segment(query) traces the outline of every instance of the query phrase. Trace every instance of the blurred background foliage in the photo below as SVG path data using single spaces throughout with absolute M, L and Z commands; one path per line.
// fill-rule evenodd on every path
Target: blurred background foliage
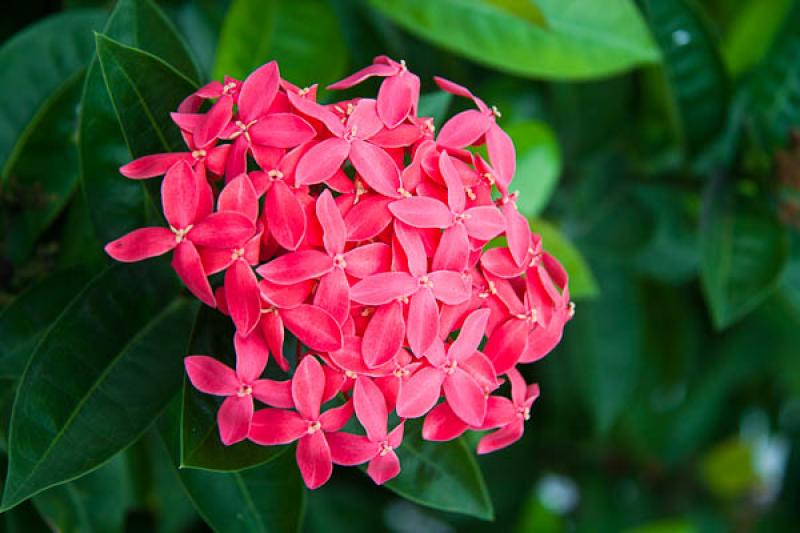
M 279 59 L 283 76 L 298 84 L 332 82 L 381 54 L 404 60 L 424 79 L 422 107 L 440 121 L 469 104 L 435 92 L 431 77 L 438 74 L 464 84 L 497 108 L 517 147 L 520 205 L 549 250 L 565 262 L 578 310 L 561 347 L 529 371 L 544 391 L 521 443 L 479 461 L 494 508 L 494 523 L 432 510 L 375 487 L 359 472 L 337 471 L 332 483 L 308 495 L 262 481 L 270 475 L 291 485 L 294 466 L 282 458 L 223 478 L 200 470 L 175 470 L 154 426 L 99 469 L 44 491 L 0 516 L 0 529 L 37 532 L 49 526 L 64 531 L 186 531 L 203 529 L 269 531 L 352 531 L 668 532 L 787 531 L 800 529 L 800 7 L 794 0 L 170 0 L 158 3 L 169 20 L 148 15 L 149 1 L 126 0 L 109 21 L 113 2 L 86 0 L 31 0 L 7 5 L 0 25 L 0 371 L 0 449 L 7 450 L 7 429 L 18 381 L 32 353 L 48 362 L 59 355 L 50 330 L 76 328 L 61 315 L 107 291 L 108 274 L 80 293 L 86 281 L 106 264 L 100 245 L 151 216 L 145 194 L 117 175 L 117 166 L 133 157 L 172 146 L 167 135 L 155 146 L 150 123 L 121 133 L 114 113 L 131 103 L 110 99 L 105 86 L 125 52 L 106 41 L 98 64 L 92 29 L 163 60 L 175 69 L 158 73 L 147 61 L 136 67 L 149 76 L 129 83 L 164 85 L 163 103 L 175 104 L 193 85 L 227 74 L 240 77 L 271 58 Z M 87 313 L 76 331 L 111 330 L 108 317 Z M 151 331 L 134 353 L 140 357 L 171 334 Z M 159 309 L 153 295 L 127 295 L 130 305 Z M 101 335 L 97 343 L 114 351 L 116 339 Z M 81 475 L 60 464 L 63 481 Z M 171 78 L 183 71 L 186 91 Z M 132 273 L 130 283 L 152 274 Z M 237 508 L 236 521 L 224 511 Z

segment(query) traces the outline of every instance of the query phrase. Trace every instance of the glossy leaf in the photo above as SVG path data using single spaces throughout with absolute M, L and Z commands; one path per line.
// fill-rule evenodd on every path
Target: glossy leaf
M 570 296 L 577 299 L 591 298 L 597 295 L 599 291 L 595 278 L 588 264 L 580 252 L 568 238 L 555 226 L 541 219 L 531 220 L 531 227 L 533 231 L 541 236 L 543 248 L 559 260 L 566 270 L 569 276 L 569 288 Z
M 7 509 L 48 487 L 70 480 L 96 468 L 133 441 L 143 432 L 179 389 L 183 355 L 197 304 L 175 298 L 177 287 L 174 275 L 161 264 L 152 263 L 111 267 L 96 277 L 51 326 L 33 354 L 21 380 L 12 415 L 9 443 L 9 467 L 1 506 Z
M 548 126 L 541 122 L 530 121 L 513 124 L 507 128 L 507 132 L 511 137 L 515 146 L 517 157 L 517 168 L 512 187 L 520 191 L 520 195 L 517 202 L 518 209 L 526 216 L 537 216 L 547 205 L 556 187 L 561 171 L 561 155 L 559 146 L 554 134 Z
M 36 130 L 49 109 L 67 87 L 81 76 L 92 55 L 93 46 L 91 32 L 101 27 L 104 14 L 99 10 L 76 10 L 51 16 L 31 26 L 5 43 L 0 52 L 0 95 L 4 104 L 0 110 L 0 187 L 5 182 L 29 136 Z
M 575 378 L 580 388 L 583 404 L 592 417 L 596 429 L 601 432 L 608 431 L 633 396 L 641 368 L 640 355 L 643 342 L 639 295 L 633 279 L 614 264 L 602 263 L 595 266 L 600 285 L 600 296 L 577 307 L 575 316 L 565 328 L 564 341 L 573 365 Z
M 790 131 L 800 122 L 800 85 L 796 82 L 800 74 L 800 65 L 796 60 L 796 51 L 800 43 L 800 5 L 795 3 L 784 19 L 782 30 L 767 55 L 750 78 L 744 93 L 749 105 L 749 118 L 757 140 L 766 150 L 786 145 Z
M 109 463 L 77 480 L 54 487 L 36 495 L 33 499 L 34 504 L 53 530 L 66 532 L 85 533 L 100 533 L 122 530 L 130 498 L 127 467 L 123 455 L 119 454 Z
M 61 315 L 63 310 L 84 287 L 89 279 L 88 274 L 81 269 L 69 269 L 54 273 L 21 294 L 8 306 L 0 312 L 0 379 L 18 379 L 24 370 L 29 357 L 38 343 L 54 321 Z
M 587 79 L 624 71 L 636 65 L 658 61 L 659 55 L 633 2 L 626 0 L 537 0 L 533 2 L 543 17 L 545 22 L 539 25 L 528 16 L 522 16 L 515 10 L 505 9 L 499 2 L 448 0 L 433 2 L 425 0 L 371 0 L 371 4 L 409 32 L 484 65 L 518 75 L 551 79 Z
M 46 110 L 42 110 L 41 124 L 29 132 L 19 151 L 18 158 L 11 168 L 6 186 L 9 219 L 5 239 L 5 254 L 16 264 L 22 264 L 31 254 L 40 235 L 51 226 L 72 196 L 78 182 L 79 173 L 76 141 L 77 123 L 77 112 L 83 77 L 78 77 L 63 84 L 58 95 L 53 97 Z
M 288 0 L 235 0 L 228 12 L 222 30 L 214 70 L 214 79 L 221 79 L 225 75 L 242 78 L 261 65 L 272 59 L 279 61 L 282 77 L 301 86 L 319 82 L 323 86 L 336 80 L 343 74 L 347 58 L 342 36 L 335 14 L 327 2 L 320 0 L 307 0 L 301 3 Z
M 132 152 L 121 129 L 112 99 L 108 93 L 100 64 L 95 57 L 87 72 L 81 103 L 81 113 L 79 123 L 79 145 L 82 189 L 89 207 L 97 240 L 103 244 L 134 228 L 145 225 L 149 203 L 142 183 L 123 178 L 119 173 L 118 168 L 135 157 L 163 149 L 159 144 L 137 147 L 138 152 Z M 200 79 L 196 69 L 183 43 L 171 23 L 151 0 L 120 0 L 112 13 L 104 30 L 105 35 L 120 42 L 149 52 L 161 58 L 192 80 Z M 153 117 L 167 129 L 168 114 Z M 150 90 L 157 90 L 151 85 Z M 170 103 L 177 105 L 177 100 Z
M 255 466 L 273 459 L 283 451 L 284 447 L 272 446 L 260 446 L 246 440 L 230 446 L 225 446 L 220 439 L 216 417 L 222 399 L 199 392 L 185 378 L 182 398 L 181 437 L 181 467 L 217 471 L 235 471 Z M 232 340 L 234 335 L 234 328 L 229 318 L 214 310 L 204 307 L 198 316 L 189 350 L 190 354 L 208 355 L 219 359 L 234 368 L 235 362 Z
M 423 117 L 433 117 L 435 126 L 440 127 L 447 117 L 447 111 L 452 101 L 453 97 L 450 93 L 440 91 L 420 95 L 418 110 L 418 116 Z
M 789 257 L 789 242 L 786 230 L 770 208 L 747 199 L 737 199 L 730 186 L 718 180 L 709 187 L 705 199 L 701 224 L 701 281 L 705 297 L 715 326 L 720 329 L 725 328 L 758 306 L 773 290 L 780 280 Z
M 735 17 L 726 33 L 723 49 L 723 56 L 730 72 L 734 75 L 740 74 L 757 64 L 764 57 L 775 38 L 793 3 L 793 0 L 750 0 L 742 7 L 737 9 Z
M 436 509 L 468 515 L 487 520 L 493 520 L 494 510 L 482 475 L 473 453 L 462 439 L 445 442 L 432 442 L 423 440 L 421 436 L 421 424 L 419 420 L 406 422 L 403 443 L 397 451 L 402 470 L 397 477 L 387 482 L 385 486 L 405 498 L 416 503 Z
M 719 45 L 706 16 L 692 0 L 648 0 L 645 4 L 647 17 L 663 55 L 663 63 L 680 125 L 680 137 L 688 155 L 694 156 L 709 146 L 724 129 L 729 108 L 729 85 L 728 78 L 719 49 Z

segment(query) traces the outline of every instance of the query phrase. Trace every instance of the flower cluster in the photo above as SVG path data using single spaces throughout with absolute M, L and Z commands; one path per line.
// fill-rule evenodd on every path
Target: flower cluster
M 367 472 L 379 485 L 401 472 L 396 449 L 402 445 L 404 420 L 424 416 L 422 437 L 434 441 L 450 440 L 469 430 L 490 431 L 481 438 L 477 453 L 488 453 L 518 441 L 539 391 L 537 385 L 527 385 L 516 366 L 543 358 L 559 341 L 565 324 L 573 315 L 564 268 L 548 253 L 517 209 L 510 185 L 516 168 L 513 142 L 495 121 L 500 114 L 459 84 L 437 78 L 440 89 L 471 100 L 475 107 L 454 115 L 436 134 L 432 119 L 417 115 L 420 81 L 403 63 L 379 56 L 372 65 L 330 87 L 347 89 L 371 77 L 382 78 L 376 99 L 362 98 L 328 104 L 316 102 L 316 86 L 301 89 L 282 79 L 275 61 L 262 66 L 243 81 L 230 78 L 208 84 L 187 98 L 172 116 L 188 146 L 186 152 L 148 155 L 121 167 L 121 174 L 134 180 L 163 176 L 161 195 L 167 227 L 142 227 L 108 244 L 105 251 L 115 259 L 130 262 L 172 252 L 172 266 L 186 286 L 197 298 L 229 315 L 235 326 L 235 370 L 206 355 L 187 356 L 184 366 L 193 385 L 202 392 L 225 397 L 218 414 L 219 435 L 226 446 L 247 439 L 263 446 L 297 442 L 297 461 L 307 487 L 317 488 L 331 478 L 332 466 L 368 464 Z M 285 359 L 283 348 L 287 330 L 301 343 L 296 362 Z M 262 378 L 270 355 L 281 370 L 292 376 L 284 381 Z M 214 291 L 208 277 L 223 272 L 221 285 Z

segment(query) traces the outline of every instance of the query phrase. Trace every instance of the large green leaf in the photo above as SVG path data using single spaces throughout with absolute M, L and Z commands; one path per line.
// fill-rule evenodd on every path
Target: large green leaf
M 436 509 L 469 515 L 486 520 L 493 520 L 494 512 L 483 477 L 472 452 L 461 438 L 447 442 L 432 442 L 423 440 L 421 434 L 421 420 L 406 421 L 403 444 L 397 450 L 402 469 L 397 477 L 387 482 L 385 486 L 401 496 L 416 503 Z
M 519 75 L 552 79 L 587 79 L 621 72 L 639 64 L 656 62 L 659 54 L 634 3 L 628 0 L 537 0 L 533 2 L 544 21 L 540 22 L 529 10 L 509 9 L 514 3 L 480 0 L 371 0 L 371 4 L 411 33 L 482 64 Z
M 155 137 L 150 145 L 137 145 L 137 151 L 133 152 L 121 130 L 114 104 L 108 93 L 100 64 L 95 57 L 89 68 L 83 91 L 79 124 L 79 146 L 82 188 L 92 219 L 97 240 L 104 243 L 118 237 L 125 232 L 145 224 L 148 202 L 142 183 L 123 178 L 117 170 L 133 157 L 164 150 Z M 196 69 L 181 39 L 170 22 L 151 0 L 121 0 L 112 13 L 104 30 L 105 35 L 122 43 L 142 49 L 159 57 L 193 80 L 200 79 Z M 160 91 L 156 80 L 141 79 L 149 93 Z M 168 128 L 169 114 L 153 117 Z
M 559 260 L 566 270 L 569 276 L 569 291 L 571 297 L 578 299 L 595 297 L 598 293 L 597 283 L 588 264 L 580 252 L 557 227 L 541 219 L 531 220 L 531 227 L 533 231 L 541 236 L 543 248 Z
M 786 229 L 769 207 L 752 199 L 737 198 L 731 186 L 720 179 L 710 185 L 706 194 L 701 223 L 701 281 L 706 300 L 715 326 L 721 329 L 731 324 L 758 306 L 773 290 L 780 280 L 789 256 L 789 241 Z
M 516 189 L 520 192 L 517 205 L 521 212 L 527 216 L 537 216 L 546 206 L 556 187 L 561 170 L 561 155 L 558 143 L 552 130 L 542 122 L 529 121 L 510 125 L 506 130 L 511 137 L 515 145 L 517 157 L 517 164 L 516 175 L 512 183 L 512 190 Z
M 773 43 L 767 56 L 753 73 L 745 92 L 749 104 L 750 120 L 757 139 L 765 148 L 771 149 L 785 145 L 788 140 L 789 132 L 800 123 L 800 50 L 800 4 L 795 3 L 785 19 L 782 30 L 777 40 Z
M 54 273 L 39 283 L 22 293 L 7 307 L 0 314 L 0 379 L 16 379 L 20 377 L 35 346 L 53 322 L 59 317 L 66 306 L 86 284 L 90 276 L 80 269 L 69 269 Z
M 118 454 L 111 462 L 77 480 L 54 487 L 34 496 L 33 503 L 54 531 L 77 533 L 102 533 L 122 530 L 129 501 L 127 472 L 123 454 Z
M 596 428 L 602 432 L 609 430 L 620 413 L 631 400 L 638 380 L 640 367 L 643 329 L 639 298 L 635 281 L 618 266 L 602 262 L 593 265 L 600 281 L 600 293 L 597 298 L 579 305 L 576 310 L 575 316 L 566 327 L 564 339 L 584 405 L 592 416 Z
M 730 99 L 728 78 L 719 49 L 719 45 L 706 17 L 694 0 L 646 0 L 647 16 L 655 38 L 663 53 L 663 63 L 680 126 L 679 135 L 688 155 L 694 156 L 709 146 L 725 128 Z
M 221 442 L 217 426 L 216 416 L 222 399 L 199 392 L 185 379 L 182 399 L 180 467 L 216 471 L 235 471 L 255 466 L 273 459 L 283 451 L 284 447 L 270 446 L 260 446 L 248 441 L 243 441 L 231 446 L 226 446 Z M 189 351 L 191 354 L 210 355 L 235 368 L 234 353 L 232 343 L 234 328 L 229 318 L 212 309 L 205 308 L 199 313 Z
M 7 509 L 48 487 L 73 479 L 99 466 L 138 437 L 180 388 L 183 357 L 197 304 L 176 298 L 177 284 L 174 276 L 160 261 L 145 264 L 113 266 L 96 277 L 50 327 L 38 345 L 21 379 L 13 410 L 9 440 L 9 467 L 1 507 Z
M 276 532 L 295 532 L 300 529 L 305 508 L 305 490 L 295 459 L 294 447 L 285 446 L 279 448 L 279 453 L 268 463 L 241 471 L 231 472 L 215 472 L 190 468 L 181 468 L 178 472 L 179 478 L 197 511 L 216 532 L 238 532 L 243 531 L 259 533 Z M 159 422 L 161 436 L 175 467 L 179 467 L 180 443 L 179 411 L 180 403 L 176 400 L 164 414 Z
M 746 5 L 736 10 L 736 16 L 726 32 L 723 49 L 723 54 L 729 71 L 735 75 L 740 74 L 756 64 L 764 57 L 777 34 L 781 25 L 793 3 L 793 0 L 747 0 Z
M 329 4 L 322 0 L 307 0 L 300 2 L 289 0 L 235 0 L 226 17 L 221 34 L 213 76 L 219 80 L 225 75 L 243 78 L 259 66 L 273 59 L 279 62 L 282 76 L 291 82 L 302 85 L 331 83 L 341 76 L 346 65 L 347 57 L 343 39 L 335 14 Z
M 81 76 L 91 56 L 93 47 L 91 32 L 101 26 L 104 14 L 99 10 L 75 10 L 49 17 L 31 26 L 5 43 L 0 52 L 0 94 L 3 104 L 0 114 L 0 186 L 4 183 L 28 137 L 41 123 L 51 105 L 58 99 L 64 88 Z
M 19 156 L 11 168 L 4 199 L 9 204 L 6 211 L 9 217 L 4 238 L 5 255 L 18 265 L 23 264 L 30 255 L 38 238 L 53 222 L 65 206 L 77 184 L 79 175 L 76 137 L 77 127 L 77 112 L 83 78 L 77 77 L 62 84 L 58 94 L 52 97 L 47 109 L 43 110 L 40 117 L 41 125 L 29 132 L 19 152 Z

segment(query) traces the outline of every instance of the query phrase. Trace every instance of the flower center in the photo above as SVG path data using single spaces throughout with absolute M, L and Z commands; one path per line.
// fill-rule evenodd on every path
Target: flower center
M 407 69 L 406 61 L 403 59 L 400 60 L 400 65 L 401 71 L 406 71 Z
M 185 238 L 191 229 L 192 229 L 193 225 L 189 225 L 184 228 L 178 229 L 170 226 L 171 231 L 175 234 L 176 243 L 181 243 Z
M 194 159 L 198 160 L 207 156 L 207 154 L 206 150 L 200 149 L 198 150 L 193 150 L 191 154 Z
M 476 200 L 477 196 L 474 192 L 471 187 L 465 187 L 465 192 L 467 196 L 470 200 Z
M 403 367 L 399 367 L 401 368 L 396 368 L 393 372 L 394 376 L 401 379 L 409 376 L 410 375 L 410 371 Z
M 531 308 L 525 313 L 515 314 L 516 318 L 527 321 L 530 325 L 536 321 L 538 314 L 536 308 Z
M 418 279 L 419 286 L 424 287 L 431 289 L 433 288 L 433 282 L 431 281 L 427 275 L 424 275 L 419 278 Z
M 252 392 L 252 388 L 251 386 L 246 384 L 242 384 L 237 391 L 237 396 L 240 397 L 244 397 L 250 395 Z
M 356 378 L 357 380 L 357 375 L 355 372 L 348 370 L 347 369 L 344 373 L 347 378 L 355 380 Z
M 310 422 L 307 429 L 307 433 L 310 435 L 313 434 L 321 429 L 321 423 L 318 421 L 313 421 L 315 422 Z
M 497 107 L 497 106 L 492 105 L 494 106 L 491 106 L 491 111 L 494 116 L 498 118 L 502 117 L 502 114 Z
M 263 308 L 260 310 L 261 314 L 267 314 L 275 312 L 277 312 L 277 308 L 276 308 L 272 306 L 271 307 Z
M 384 456 L 391 452 L 394 448 L 389 444 L 388 440 L 386 441 L 382 441 L 379 445 L 379 454 L 380 456 Z
M 236 88 L 236 83 L 234 82 L 228 82 L 223 86 L 222 91 L 223 94 L 228 94 Z
M 276 181 L 280 180 L 284 178 L 284 175 L 281 170 L 277 169 L 272 169 L 267 172 L 267 176 L 269 177 L 271 181 Z
M 234 139 L 240 135 L 244 135 L 248 142 L 252 142 L 248 131 L 250 127 L 257 123 L 257 120 L 254 120 L 246 124 L 240 120 L 236 120 L 234 124 L 238 127 L 240 131 L 236 132 L 232 137 Z
M 488 171 L 481 174 L 481 175 L 488 183 L 491 186 L 495 184 L 495 179 L 493 175 L 489 172 Z
M 471 215 L 464 213 L 454 214 L 454 223 L 457 224 L 463 224 L 465 221 L 469 219 Z
M 370 307 L 365 307 L 361 310 L 360 315 L 363 317 L 368 317 L 373 314 L 374 310 L 374 308 Z
M 569 318 L 572 318 L 574 316 L 575 312 L 575 307 L 576 307 L 574 302 L 570 301 L 568 305 L 568 314 Z
M 517 412 L 518 416 L 522 417 L 526 421 L 530 419 L 530 408 L 526 407 L 518 407 Z
M 408 198 L 412 196 L 412 194 L 401 186 L 397 190 L 398 194 L 405 198 Z
M 452 375 L 454 374 L 456 370 L 458 365 L 457 361 L 451 361 L 447 363 L 443 366 L 444 373 L 448 375 Z
M 345 269 L 347 265 L 343 254 L 339 253 L 340 254 L 336 254 L 333 258 L 333 264 L 335 268 Z
M 497 293 L 496 287 L 494 283 L 495 282 L 489 281 L 486 289 L 483 291 L 479 293 L 479 297 L 483 299 L 484 299 L 488 298 L 491 294 L 492 295 L 498 294 Z
M 307 95 L 309 93 L 310 89 L 309 87 L 304 87 L 298 91 L 298 95 L 302 97 L 303 96 Z
M 233 250 L 231 256 L 231 260 L 235 261 L 243 257 L 245 252 L 244 248 L 238 248 Z
M 357 125 L 353 125 L 349 130 L 345 132 L 343 139 L 349 142 L 356 138 L 357 130 Z M 349 103 L 348 106 L 348 110 L 350 106 L 350 104 Z

